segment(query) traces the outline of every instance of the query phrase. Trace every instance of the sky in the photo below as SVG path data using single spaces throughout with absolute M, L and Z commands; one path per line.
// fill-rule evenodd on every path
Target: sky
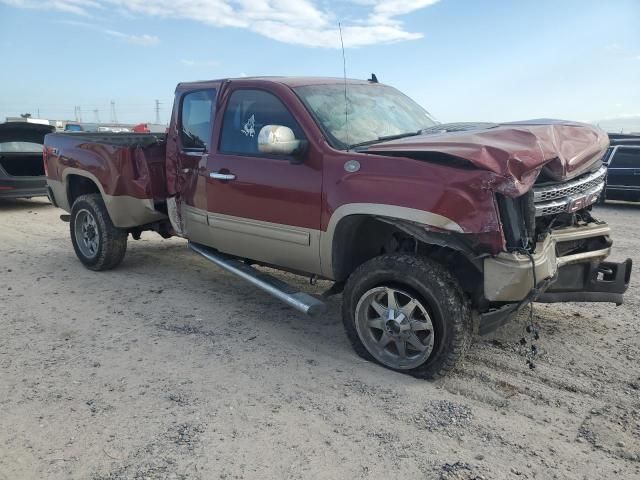
M 131 123 L 155 120 L 155 100 L 160 101 L 160 122 L 168 122 L 176 83 L 183 81 L 259 75 L 342 76 L 343 68 L 338 23 L 342 25 L 348 77 L 368 78 L 373 71 L 380 81 L 400 89 L 428 109 L 438 121 L 501 121 L 547 118 L 600 122 L 611 130 L 640 130 L 640 0 L 256 0 L 0 0 L 0 118 L 27 113 L 44 118 L 73 119 L 78 105 L 84 121 L 111 121 L 111 101 L 115 102 L 117 121 Z

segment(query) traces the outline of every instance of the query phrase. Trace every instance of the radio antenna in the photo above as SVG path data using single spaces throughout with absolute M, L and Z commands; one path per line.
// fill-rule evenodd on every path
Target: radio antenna
M 343 38 L 341 24 L 340 21 L 338 24 L 342 51 L 343 63 L 344 92 L 345 110 L 345 119 L 346 135 L 347 151 L 351 150 L 350 149 L 349 133 L 348 112 L 347 84 L 346 59 Z

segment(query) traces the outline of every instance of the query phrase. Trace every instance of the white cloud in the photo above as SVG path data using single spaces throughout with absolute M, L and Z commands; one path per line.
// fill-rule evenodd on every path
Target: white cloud
M 153 46 L 159 44 L 160 40 L 157 36 L 145 34 L 138 35 L 134 34 L 129 34 L 119 31 L 107 28 L 104 27 L 96 23 L 71 20 L 61 20 L 53 22 L 54 23 L 93 30 L 103 33 L 109 36 L 128 43 L 141 46 Z
M 103 30 L 106 34 L 132 44 L 144 46 L 150 46 L 157 45 L 160 41 L 158 37 L 156 36 L 146 34 L 138 35 L 128 34 L 121 32 L 113 30 Z
M 109 10 L 143 16 L 196 21 L 215 27 L 226 27 L 243 28 L 281 42 L 313 47 L 340 48 L 338 25 L 339 19 L 335 12 L 329 9 L 324 0 L 110 0 L 0 0 L 15 7 L 51 9 L 88 16 L 93 15 L 95 9 Z M 346 48 L 416 39 L 422 37 L 422 33 L 407 31 L 400 17 L 434 4 L 440 0 L 349 0 L 353 4 L 369 9 L 363 18 L 356 18 L 343 23 L 343 35 Z M 133 43 L 152 44 L 154 36 L 128 36 L 137 40 Z
M 3 3 L 16 7 L 36 9 L 55 10 L 85 16 L 89 16 L 89 10 L 101 8 L 100 0 L 16 0 L 0 0 Z
M 219 63 L 215 61 L 211 60 L 197 60 L 185 59 L 181 59 L 180 62 L 182 64 L 189 67 L 215 67 L 219 65 Z
M 407 14 L 434 4 L 439 0 L 381 0 L 374 2 L 373 14 L 369 18 L 374 22 L 384 23 L 389 22 L 394 22 L 393 18 L 398 16 Z

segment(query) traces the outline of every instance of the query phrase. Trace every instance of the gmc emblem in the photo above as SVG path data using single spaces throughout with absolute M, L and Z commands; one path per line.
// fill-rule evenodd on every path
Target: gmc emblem
M 575 196 L 570 198 L 565 211 L 572 213 L 580 210 L 596 202 L 599 196 L 600 192 L 594 192 L 596 193 L 585 194 L 587 195 Z

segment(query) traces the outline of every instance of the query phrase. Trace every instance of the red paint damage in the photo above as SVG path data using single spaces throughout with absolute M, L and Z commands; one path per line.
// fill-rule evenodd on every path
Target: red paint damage
M 486 129 L 415 136 L 376 144 L 370 147 L 368 151 L 373 153 L 397 155 L 410 157 L 418 153 L 431 152 L 442 153 L 466 160 L 479 169 L 486 170 L 495 174 L 486 186 L 509 197 L 517 197 L 527 192 L 535 181 L 542 168 L 551 179 L 559 181 L 570 179 L 586 171 L 601 159 L 609 143 L 606 133 L 596 127 L 586 124 L 553 120 L 535 120 L 522 122 L 500 124 Z

